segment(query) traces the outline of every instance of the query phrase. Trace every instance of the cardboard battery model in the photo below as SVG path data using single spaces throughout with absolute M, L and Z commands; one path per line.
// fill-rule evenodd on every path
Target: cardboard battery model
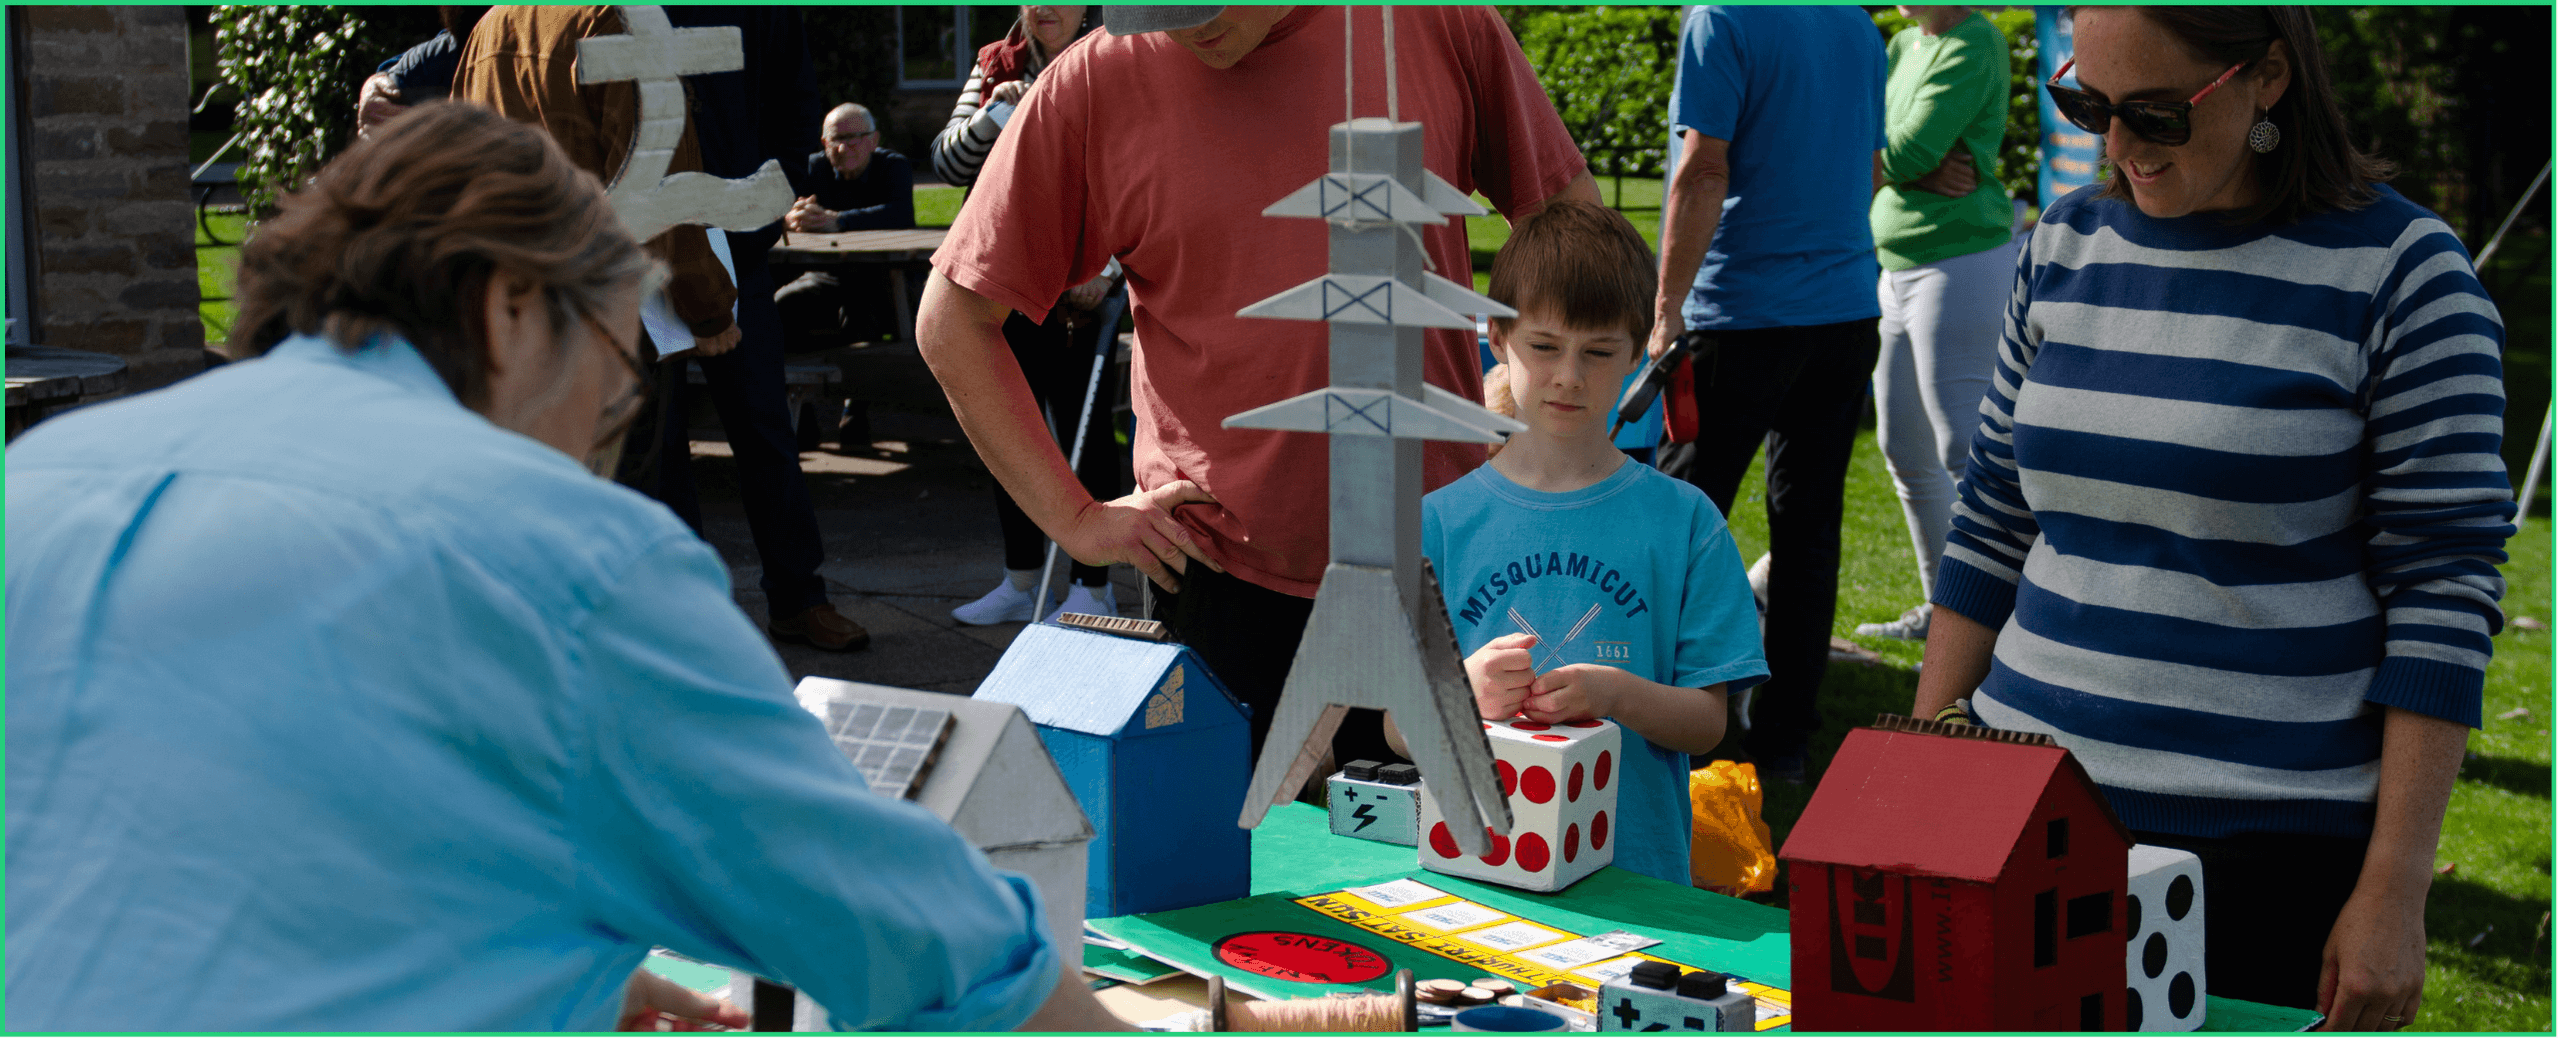
M 1192 651 L 1178 644 L 1048 623 L 1026 626 L 973 694 L 975 701 L 1016 705 L 1037 725 L 1038 735 L 1096 829 L 1083 903 L 1086 916 L 1103 917 L 1167 910 L 1247 897 L 1250 893 L 1250 833 L 1234 824 L 1234 810 L 1244 797 L 1249 753 L 1248 714 Z
M 1794 1024 L 1805 1031 L 2028 1031 L 2124 1029 L 2126 987 L 2123 912 L 2130 836 L 2077 760 L 2045 735 L 1941 724 L 1888 715 L 1849 733 L 1778 856 L 1789 863 Z
M 1374 761 L 1354 760 L 1329 779 L 1326 800 L 1332 833 L 1413 847 L 1418 832 L 1420 787 L 1418 769 L 1408 764 L 1380 764 Z
M 1598 995 L 1596 1019 L 1599 1030 L 1633 1032 L 1672 1031 L 1755 1031 L 1757 1024 L 1756 1002 L 1751 996 L 1729 985 L 1730 976 L 1712 971 L 1682 971 L 1677 965 L 1660 961 L 1646 961 L 1635 965 L 1625 978 L 1604 982 Z

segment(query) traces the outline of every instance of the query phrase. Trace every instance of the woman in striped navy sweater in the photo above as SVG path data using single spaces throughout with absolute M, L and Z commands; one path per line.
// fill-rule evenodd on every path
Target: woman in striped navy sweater
M 1980 723 L 2052 734 L 2081 759 L 2141 841 L 2194 849 L 2205 860 L 2209 993 L 2325 1010 L 2334 1029 L 2395 1029 L 2414 1015 L 2424 978 L 2423 906 L 2448 793 L 2479 709 L 2514 506 L 2501 458 L 2501 322 L 2449 227 L 2380 183 L 2388 169 L 2350 146 L 2305 8 L 2076 8 L 2076 88 L 2050 87 L 2065 116 L 2104 138 L 2113 176 L 2050 206 L 2021 258 L 2000 352 L 1941 569 L 1916 711 L 1932 717 L 1967 693 Z

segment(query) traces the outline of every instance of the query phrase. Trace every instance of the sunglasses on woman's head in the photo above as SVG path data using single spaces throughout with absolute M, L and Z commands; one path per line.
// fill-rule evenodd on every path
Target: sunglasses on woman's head
M 2190 141 L 2193 107 L 2251 63 L 2245 61 L 2232 66 L 2186 102 L 2130 101 L 2108 105 L 2083 90 L 2061 86 L 2060 79 L 2075 65 L 2074 59 L 2065 63 L 2045 85 L 2060 114 L 2074 125 L 2098 136 L 2107 133 L 2113 118 L 2121 118 L 2130 132 L 2144 139 L 2165 146 L 2180 146 Z

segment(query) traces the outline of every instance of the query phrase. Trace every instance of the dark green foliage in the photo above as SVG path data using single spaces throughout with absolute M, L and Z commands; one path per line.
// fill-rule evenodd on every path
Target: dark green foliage
M 1668 106 L 1677 67 L 1679 27 L 1678 7 L 1505 7 L 1500 9 L 1571 135 L 1598 175 L 1661 176 L 1668 137 Z
M 884 141 L 916 158 L 922 154 L 898 117 L 895 88 L 900 60 L 895 32 L 895 9 L 887 6 L 813 6 L 804 8 L 811 57 L 815 68 L 818 94 L 825 110 L 842 103 L 859 103 L 872 111 Z M 941 126 L 937 120 L 923 131 L 925 141 Z M 810 128 L 811 150 L 815 150 L 816 127 Z
M 2013 198 L 2032 199 L 2037 188 L 2040 169 L 2040 81 L 2035 72 L 2038 49 L 2033 8 L 2017 7 L 1981 11 L 2008 41 L 2010 57 L 2009 119 L 1999 152 L 1999 178 Z M 1896 8 L 1887 6 L 1868 9 L 1887 43 L 1892 36 L 1915 23 L 1899 14 Z
M 246 136 L 232 153 L 240 159 L 239 188 L 254 212 L 270 212 L 277 198 L 303 182 L 353 139 L 356 99 L 363 82 L 379 63 L 432 36 L 438 29 L 434 7 L 276 6 L 222 6 L 213 10 L 220 74 L 242 92 L 233 129 Z

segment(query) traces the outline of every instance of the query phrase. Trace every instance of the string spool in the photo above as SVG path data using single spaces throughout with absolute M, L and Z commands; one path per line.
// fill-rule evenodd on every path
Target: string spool
M 1310 1033 L 1413 1032 L 1419 1029 L 1413 978 L 1409 968 L 1396 972 L 1394 993 L 1338 998 L 1334 997 L 1257 1001 L 1228 1001 L 1223 977 L 1211 976 L 1208 980 L 1208 1009 L 1212 1032 L 1301 1032 Z

